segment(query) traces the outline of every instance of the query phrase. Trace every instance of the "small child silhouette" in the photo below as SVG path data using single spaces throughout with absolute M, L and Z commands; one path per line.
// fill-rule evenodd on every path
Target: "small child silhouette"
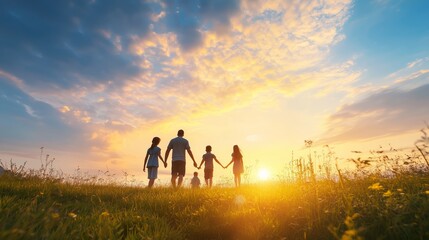
M 194 176 L 191 180 L 191 188 L 199 188 L 201 183 L 200 184 L 200 179 L 198 177 L 198 172 L 194 172 Z

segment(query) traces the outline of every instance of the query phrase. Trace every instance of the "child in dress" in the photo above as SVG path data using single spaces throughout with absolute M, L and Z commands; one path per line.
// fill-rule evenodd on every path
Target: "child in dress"
M 165 163 L 161 155 L 161 149 L 157 146 L 160 142 L 160 138 L 158 137 L 154 137 L 152 141 L 152 145 L 151 146 L 147 151 L 147 153 L 145 157 L 143 169 L 144 173 L 146 171 L 145 167 L 147 166 L 148 172 L 148 177 L 149 181 L 148 188 L 152 188 L 154 184 L 154 182 L 157 177 L 158 170 L 159 164 L 158 157 L 164 164 L 165 167 L 166 165 L 166 161 Z
M 235 186 L 238 187 L 241 185 L 241 175 L 244 171 L 243 162 L 243 157 L 239 148 L 238 145 L 234 145 L 233 148 L 232 159 L 230 163 L 224 168 L 226 169 L 232 162 L 233 164 L 233 170 Z
M 191 188 L 199 188 L 201 183 L 200 184 L 200 179 L 198 177 L 198 172 L 194 172 L 194 176 L 191 180 Z
M 219 165 L 223 167 L 223 166 L 217 159 L 215 155 L 211 153 L 212 149 L 213 148 L 209 145 L 207 146 L 206 147 L 206 154 L 203 155 L 202 160 L 198 169 L 200 169 L 203 163 L 205 163 L 204 174 L 205 181 L 207 186 L 210 188 L 212 187 L 213 172 L 214 168 L 213 160 L 215 160 Z

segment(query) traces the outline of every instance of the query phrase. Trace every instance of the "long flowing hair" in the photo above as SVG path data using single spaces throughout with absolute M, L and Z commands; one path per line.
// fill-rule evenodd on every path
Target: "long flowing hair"
M 233 147 L 233 151 L 232 155 L 235 159 L 236 158 L 242 159 L 242 155 L 239 147 L 237 146 L 239 145 L 234 145 Z
M 151 147 L 147 150 L 149 151 L 151 150 L 160 143 L 160 138 L 158 137 L 154 137 L 152 140 L 152 142 Z

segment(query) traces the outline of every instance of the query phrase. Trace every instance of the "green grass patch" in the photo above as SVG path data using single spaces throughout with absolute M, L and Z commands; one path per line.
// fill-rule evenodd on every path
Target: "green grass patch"
M 30 178 L 7 175 L 0 176 L 0 239 L 306 239 L 429 239 L 429 177 L 424 175 L 410 175 L 392 178 L 370 177 L 353 180 L 343 179 L 343 182 L 323 181 L 302 184 L 278 183 L 244 186 L 240 188 L 186 189 L 159 188 L 151 189 L 110 185 L 70 184 L 36 178 Z

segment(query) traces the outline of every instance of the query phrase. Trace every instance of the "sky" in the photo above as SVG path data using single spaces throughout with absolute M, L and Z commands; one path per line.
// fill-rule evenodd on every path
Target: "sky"
M 389 146 L 400 148 L 412 147 L 429 117 L 429 4 L 427 0 L 376 0 L 358 1 L 314 0 L 304 1 L 282 0 L 273 1 L 217 0 L 145 0 L 115 1 L 79 0 L 47 1 L 4 0 L 0 2 L 0 156 L 3 163 L 11 160 L 37 169 L 46 157 L 55 159 L 54 166 L 64 172 L 110 170 L 133 174 L 142 181 L 146 181 L 142 171 L 143 159 L 153 137 L 161 137 L 160 147 L 163 155 L 169 142 L 182 128 L 198 163 L 210 144 L 216 157 L 225 165 L 231 160 L 232 146 L 238 144 L 243 152 L 245 164 L 255 169 L 264 167 L 274 176 L 281 173 L 292 157 L 307 153 L 303 141 L 312 140 L 315 146 L 329 146 L 343 160 L 353 151 Z M 217 166 L 214 177 L 232 177 L 232 169 L 224 170 Z M 168 179 L 169 169 L 159 168 L 161 179 Z M 188 178 L 195 169 L 189 163 L 187 169 Z

